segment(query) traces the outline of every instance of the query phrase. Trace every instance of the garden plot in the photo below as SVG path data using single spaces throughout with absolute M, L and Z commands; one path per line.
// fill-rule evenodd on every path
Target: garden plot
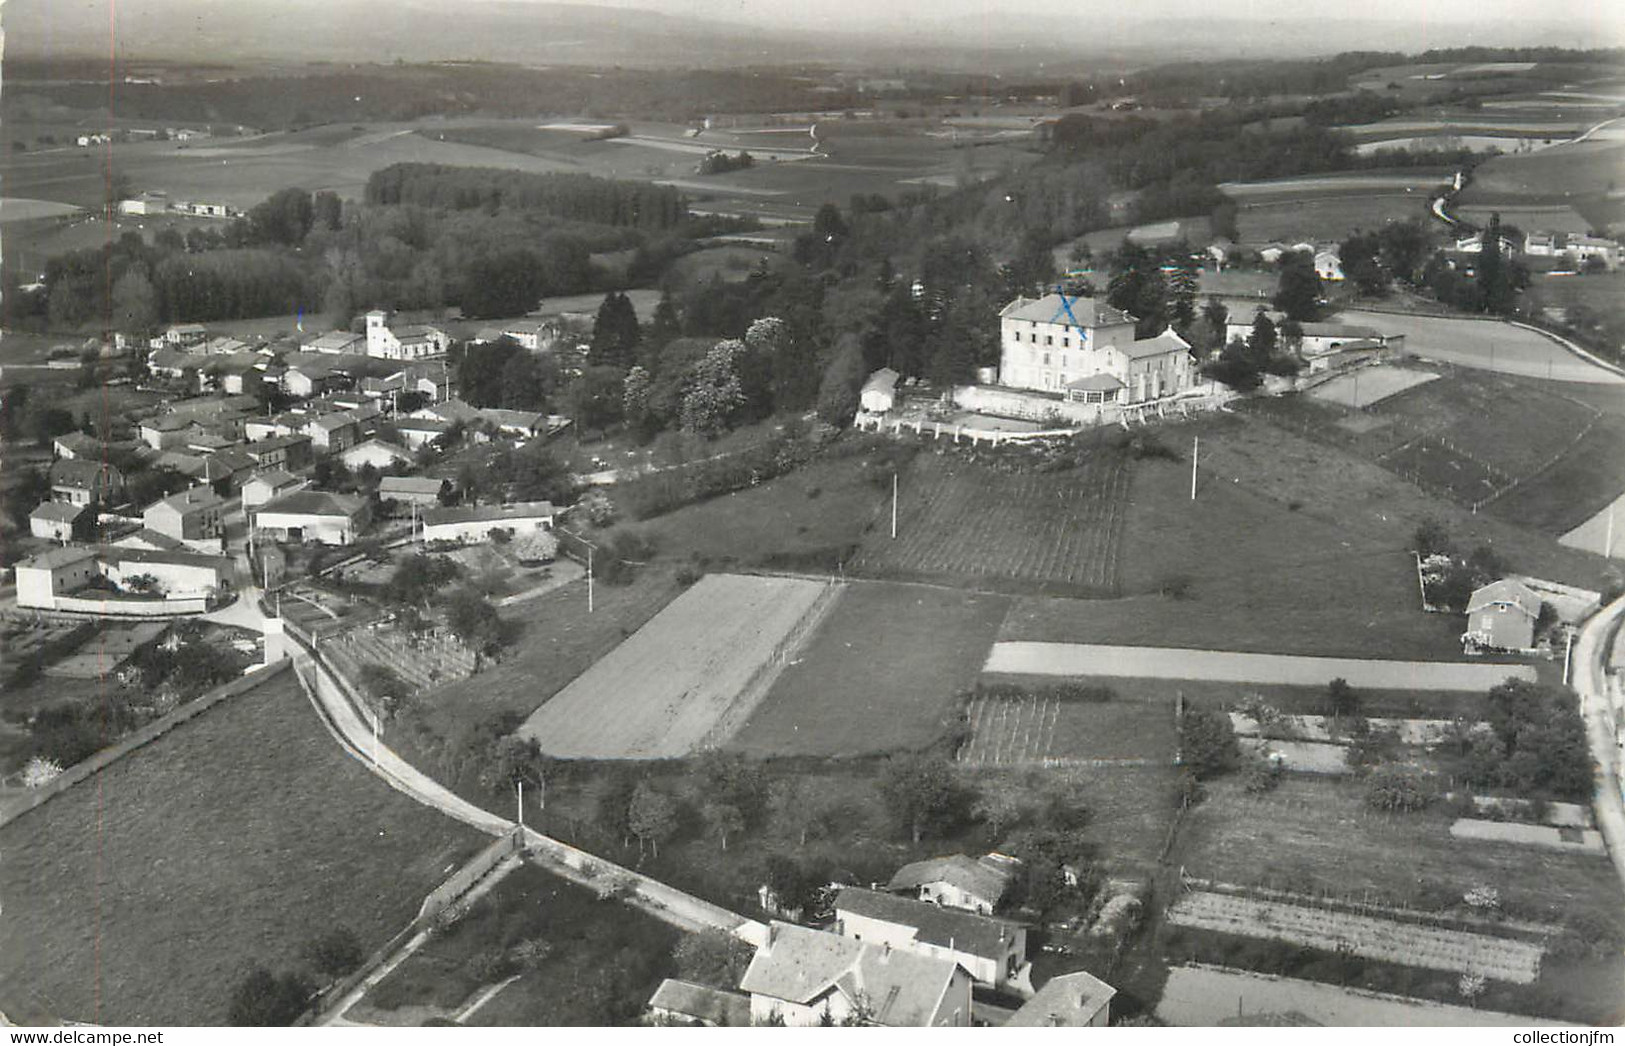
M 712 574 L 702 579 L 541 707 L 526 722 L 520 733 L 537 741 L 545 754 L 568 758 L 658 758 L 683 756 L 708 741 L 715 744 L 717 728 L 742 722 L 749 709 L 734 708 L 741 696 L 756 691 L 769 668 L 783 663 L 804 630 L 799 628 L 835 590 L 828 583 L 795 579 Z
M 164 622 L 149 623 L 110 624 L 78 646 L 71 654 L 45 669 L 45 674 L 58 677 L 91 680 L 104 678 L 118 669 L 136 650 L 159 637 L 169 626 Z
M 1387 367 L 1361 368 L 1338 376 L 1315 387 L 1309 394 L 1312 398 L 1353 408 L 1367 407 L 1410 388 L 1438 379 L 1439 374 L 1427 371 Z
M 1011 475 L 935 455 L 921 455 L 902 481 L 896 539 L 890 537 L 889 528 L 875 527 L 848 568 L 865 573 L 918 581 L 968 581 L 987 588 L 1013 583 L 1024 589 L 1064 593 L 1115 594 L 1118 587 L 1122 535 L 1130 473 L 1118 455 L 1106 455 L 1070 472 L 1035 475 Z
M 1168 910 L 1168 920 L 1176 925 L 1333 951 L 1344 946 L 1360 957 L 1416 967 L 1474 974 L 1518 984 L 1531 984 L 1538 978 L 1543 948 L 1528 942 L 1271 901 L 1200 891 L 1188 894 Z
M 1242 739 L 1242 746 L 1261 756 L 1277 756 L 1285 768 L 1295 772 L 1315 774 L 1344 774 L 1350 770 L 1347 762 L 1348 748 L 1342 744 L 1268 739 Z
M 1031 694 L 1020 696 L 983 695 L 973 698 L 965 711 L 971 735 L 957 756 L 962 763 L 981 766 L 1068 765 L 1115 766 L 1171 765 L 1176 744 L 1172 703 L 1118 700 L 1104 702 L 1063 700 L 1051 695 Z
M 1565 826 L 1561 827 L 1466 818 L 1459 818 L 1450 825 L 1450 834 L 1457 838 L 1491 841 L 1543 847 L 1549 849 L 1606 856 L 1606 850 L 1600 833 L 1596 830 Z
M 1237 735 L 1281 737 L 1285 739 L 1318 742 L 1337 742 L 1331 728 L 1332 720 L 1328 716 L 1305 714 L 1284 714 L 1274 717 L 1267 725 L 1261 726 L 1255 718 L 1243 712 L 1230 712 L 1230 719 Z M 1400 742 L 1408 745 L 1431 746 L 1443 742 L 1456 725 L 1454 720 L 1440 719 L 1413 719 L 1369 717 L 1366 721 L 1373 731 L 1392 732 Z M 1488 730 L 1488 723 L 1478 722 L 1470 728 L 1476 733 Z

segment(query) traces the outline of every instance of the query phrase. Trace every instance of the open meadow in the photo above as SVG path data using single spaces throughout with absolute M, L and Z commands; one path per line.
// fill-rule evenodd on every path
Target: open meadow
M 355 932 L 370 951 L 413 919 L 424 896 L 487 841 L 484 836 L 396 792 L 341 749 L 325 729 L 290 671 L 229 699 L 0 828 L 0 888 L 7 908 L 0 922 L 0 955 L 0 1007 L 16 1021 L 178 1025 L 223 1024 L 232 987 L 255 964 L 279 970 L 299 967 L 301 951 L 317 936 L 342 924 Z
M 715 574 L 701 579 L 532 714 L 519 733 L 536 741 L 547 755 L 565 758 L 656 758 L 682 756 L 701 746 L 721 743 L 750 713 L 749 698 L 768 674 L 788 656 L 816 611 L 835 593 L 830 583 L 798 579 Z
M 909 584 L 856 582 L 848 584 L 819 627 L 728 747 L 754 755 L 846 756 L 926 747 L 944 736 L 955 711 L 955 696 L 972 684 L 1010 602 L 1001 596 Z

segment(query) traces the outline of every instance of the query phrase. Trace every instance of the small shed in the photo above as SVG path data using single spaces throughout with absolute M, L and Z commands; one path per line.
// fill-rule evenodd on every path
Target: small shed
M 860 405 L 864 411 L 876 413 L 886 413 L 894 407 L 897 383 L 900 379 L 899 373 L 890 368 L 882 368 L 872 373 L 865 382 L 860 393 Z

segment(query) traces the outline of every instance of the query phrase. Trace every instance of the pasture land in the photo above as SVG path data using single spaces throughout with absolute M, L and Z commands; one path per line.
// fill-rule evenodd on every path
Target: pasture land
M 980 694 L 972 698 L 965 709 L 971 735 L 956 757 L 967 765 L 994 767 L 1037 765 L 1170 765 L 1176 746 L 1173 701 L 1142 701 L 1138 694 L 1103 702 L 1068 700 L 1040 690 L 1022 695 Z M 1097 680 L 1113 686 L 1121 680 Z
M 843 756 L 922 748 L 943 737 L 955 712 L 956 696 L 973 682 L 1010 603 L 1006 597 L 909 584 L 854 582 L 847 585 L 797 659 L 787 666 L 765 698 L 727 747 L 755 755 Z
M 1316 399 L 1352 408 L 1369 407 L 1408 389 L 1437 379 L 1439 375 L 1430 371 L 1386 366 L 1371 368 L 1363 368 L 1336 377 L 1313 388 L 1308 394 Z
M 1578 197 L 1601 196 L 1609 192 L 1625 159 L 1625 141 L 1605 135 L 1597 135 L 1584 140 L 1578 139 L 1535 152 L 1495 157 L 1476 168 L 1471 184 L 1462 193 L 1460 201 L 1463 205 L 1485 206 L 1517 204 L 1564 203 Z
M 0 870 L 7 917 L 0 921 L 0 954 L 28 960 L 0 963 L 0 1009 L 25 1024 L 69 1020 L 106 1024 L 223 1025 L 231 989 L 252 966 L 296 970 L 310 940 L 340 924 L 356 932 L 368 950 L 377 947 L 413 919 L 424 896 L 488 839 L 393 790 L 340 748 L 326 731 L 290 671 L 283 674 L 224 702 L 0 828 L 6 858 Z
M 1386 224 L 1427 217 L 1428 195 L 1422 188 L 1370 191 L 1354 194 L 1314 193 L 1281 197 L 1243 196 L 1238 199 L 1237 229 L 1246 242 L 1340 241 L 1357 232 L 1378 230 Z M 1267 289 L 1272 295 L 1274 286 L 1272 282 Z
M 1558 463 L 1491 503 L 1487 510 L 1495 516 L 1549 533 L 1566 535 L 1565 545 L 1601 553 L 1601 538 L 1606 534 L 1606 517 L 1601 515 L 1625 488 L 1625 418 L 1610 416 L 1602 418 Z M 1616 540 L 1625 543 L 1625 530 L 1616 530 Z M 1625 521 L 1624 514 L 1616 522 L 1616 529 Z
M 445 932 L 436 935 L 375 985 L 347 1017 L 376 1025 L 415 1026 L 435 1018 L 446 1019 L 471 1006 L 483 991 L 505 980 L 510 974 L 493 975 L 481 966 L 485 958 L 537 940 L 548 946 L 534 968 L 514 970 L 515 979 L 465 1018 L 468 1026 L 500 1027 L 626 1024 L 635 1019 L 661 979 L 673 973 L 671 950 L 681 934 L 652 916 L 527 863 L 510 873 Z
M 1123 456 L 1103 449 L 1082 466 L 1065 472 L 1021 475 L 999 472 L 946 455 L 921 454 L 901 480 L 896 539 L 885 522 L 870 531 L 848 568 L 855 572 L 907 580 L 968 584 L 999 591 L 1102 595 L 1115 594 L 1120 585 L 1121 552 L 1132 470 Z
M 1388 919 L 1215 892 L 1197 891 L 1186 894 L 1168 910 L 1168 921 L 1175 925 L 1282 942 L 1291 945 L 1335 952 L 1342 947 L 1363 958 L 1460 973 L 1476 973 L 1500 981 L 1527 984 L 1537 979 L 1543 948 L 1529 942 L 1443 928 L 1398 922 Z
M 1463 203 L 1452 207 L 1451 212 L 1456 218 L 1481 226 L 1487 225 L 1492 215 L 1499 214 L 1503 224 L 1513 225 L 1526 232 L 1541 231 L 1586 234 L 1592 223 L 1573 206 L 1568 204 L 1528 204 L 1524 205 L 1478 204 Z
M 1412 548 L 1415 529 L 1423 519 L 1438 518 L 1463 549 L 1488 542 L 1519 572 L 1595 588 L 1602 566 L 1600 559 L 1556 546 L 1550 539 L 1426 495 L 1414 486 L 1336 446 L 1319 430 L 1332 424 L 1298 418 L 1275 426 L 1247 413 L 1205 419 L 1182 428 L 1179 435 L 1200 433 L 1199 497 L 1191 502 L 1189 462 L 1137 461 L 1122 538 L 1122 598 L 1110 600 L 1028 599 L 1017 601 L 1001 639 L 1187 647 L 1330 656 L 1442 660 L 1460 659 L 1459 622 L 1421 612 Z M 1298 397 L 1260 402 L 1331 412 L 1337 410 Z M 1439 386 L 1435 381 L 1387 402 Z
M 751 711 L 746 701 L 768 672 L 792 655 L 803 625 L 834 592 L 829 582 L 722 574 L 701 579 L 540 708 L 527 721 L 520 734 L 537 741 L 544 753 L 562 758 L 659 758 L 685 755 L 699 747 L 723 742 Z

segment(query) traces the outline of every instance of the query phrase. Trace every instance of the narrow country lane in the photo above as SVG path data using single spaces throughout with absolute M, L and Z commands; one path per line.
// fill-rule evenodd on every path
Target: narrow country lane
M 1610 639 L 1625 612 L 1625 597 L 1621 597 L 1599 611 L 1584 625 L 1576 639 L 1573 651 L 1573 685 L 1579 694 L 1597 775 L 1594 804 L 1597 822 L 1622 883 L 1625 888 L 1625 799 L 1622 795 L 1617 740 L 1610 724 L 1618 714 L 1608 689 L 1607 666 Z

